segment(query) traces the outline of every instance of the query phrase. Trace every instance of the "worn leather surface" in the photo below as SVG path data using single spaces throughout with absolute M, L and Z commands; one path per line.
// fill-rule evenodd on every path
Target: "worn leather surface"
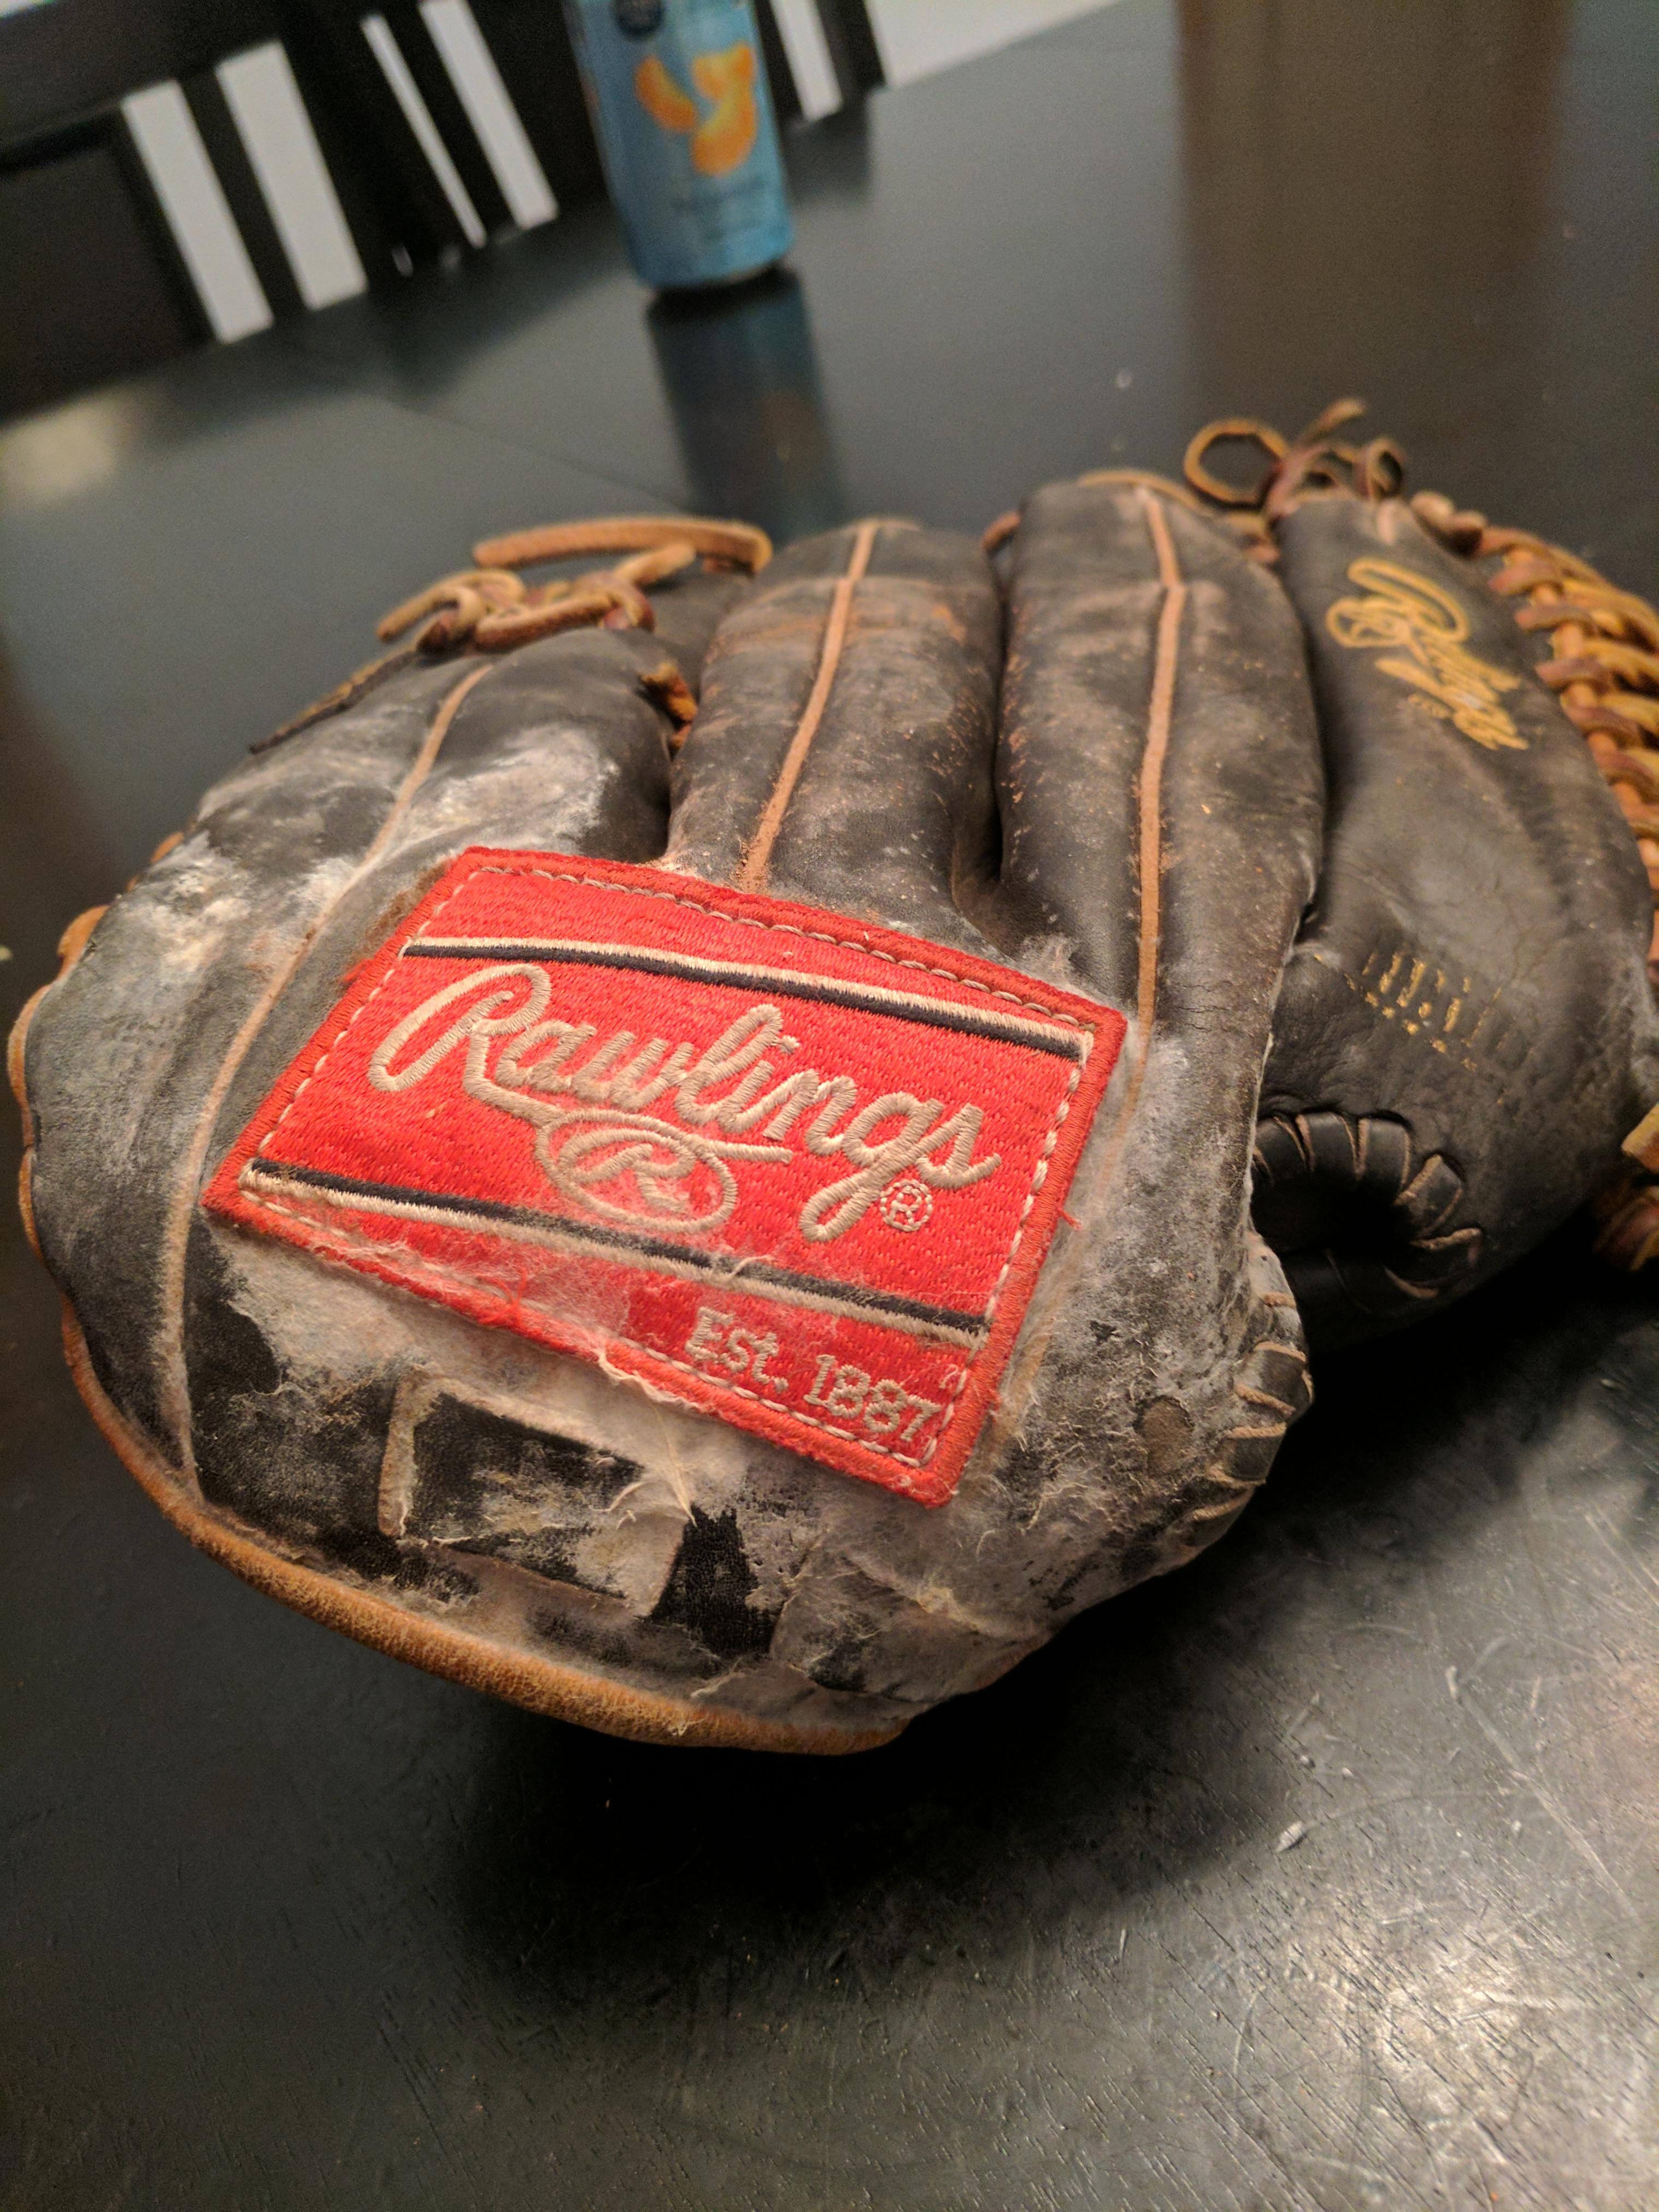
M 1006 690 L 997 720 L 1003 597 L 975 543 L 903 524 L 862 526 L 795 547 L 754 586 L 684 586 L 678 653 L 690 674 L 709 598 L 731 601 L 709 650 L 704 706 L 670 778 L 667 722 L 638 688 L 662 642 L 632 633 L 575 632 L 515 653 L 458 700 L 458 665 L 397 681 L 218 786 L 183 842 L 110 911 L 82 961 L 38 1009 L 26 1059 L 38 1140 L 32 1182 L 42 1248 L 86 1328 L 99 1381 L 207 1510 L 300 1563 L 505 1650 L 815 1740 L 897 1726 L 933 1702 L 993 1679 L 1081 1607 L 1190 1556 L 1237 1516 L 1308 1396 L 1299 1330 L 1283 1277 L 1245 1218 L 1249 1141 L 1271 1010 L 1319 851 L 1321 768 L 1294 622 L 1280 592 L 1206 522 L 1130 486 L 1056 486 L 1031 501 L 1010 561 Z M 984 953 L 1118 1006 L 1132 1030 L 990 1420 L 950 1504 L 929 1510 L 623 1384 L 591 1367 L 203 1215 L 193 1195 L 361 961 L 459 849 L 475 843 L 605 854 L 775 893 Z M 388 839 L 392 797 L 444 714 L 447 734 Z M 412 1504 L 397 1537 L 376 1504 L 393 1455 Z M 263 1017 L 252 1011 L 310 931 L 302 958 Z
M 1659 1091 L 1659 1040 L 1645 969 L 1651 897 L 1629 828 L 1577 730 L 1534 672 L 1538 653 L 1481 569 L 1433 542 L 1403 503 L 1337 496 L 1307 500 L 1279 525 L 1280 576 L 1303 623 L 1318 705 L 1331 794 L 1320 888 L 1285 975 L 1263 1089 L 1255 1219 L 1281 1255 L 1314 1343 L 1344 1342 L 1407 1322 L 1474 1288 L 1565 1218 L 1617 1163 L 1620 1144 Z M 1358 634 L 1371 638 L 1378 591 L 1397 608 L 1402 586 L 1395 570 L 1424 579 L 1467 629 L 1449 681 L 1468 703 L 1460 711 L 1432 688 L 1437 672 L 1406 642 L 1353 644 L 1356 602 L 1372 602 Z

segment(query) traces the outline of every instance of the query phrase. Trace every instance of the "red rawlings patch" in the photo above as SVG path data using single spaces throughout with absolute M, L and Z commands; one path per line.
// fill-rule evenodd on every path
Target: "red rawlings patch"
M 1117 1012 L 997 966 L 817 910 L 719 889 L 655 869 L 532 853 L 469 851 L 369 961 L 255 1115 L 205 1194 L 212 1211 L 617 1372 L 817 1460 L 932 1505 L 948 1499 L 989 1406 L 1125 1030 Z

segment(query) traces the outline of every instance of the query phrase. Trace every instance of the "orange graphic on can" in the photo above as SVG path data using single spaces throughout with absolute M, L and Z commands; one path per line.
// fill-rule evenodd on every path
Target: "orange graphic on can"
M 691 72 L 696 90 L 712 108 L 706 117 L 655 55 L 642 61 L 635 73 L 635 94 L 640 104 L 665 132 L 690 135 L 692 166 L 702 175 L 722 175 L 739 167 L 753 149 L 759 125 L 754 88 L 756 62 L 753 46 L 742 41 L 721 52 L 700 54 L 692 61 Z

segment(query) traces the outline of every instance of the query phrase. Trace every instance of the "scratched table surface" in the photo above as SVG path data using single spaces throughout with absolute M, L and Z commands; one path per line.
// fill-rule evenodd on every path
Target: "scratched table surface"
M 2 2201 L 9 2208 L 311 2208 L 321 2203 L 539 2212 L 1025 2212 L 1025 2208 L 1640 2208 L 1659 2203 L 1659 1288 L 1598 1271 L 1576 1228 L 1453 1316 L 1318 1370 L 1319 1401 L 1240 1528 L 1192 1569 L 1090 1616 L 1005 1681 L 858 1761 L 819 1763 L 624 1746 L 493 1705 L 292 1617 L 191 1553 L 147 1505 L 95 1435 L 58 1364 L 53 1298 L 9 1226 L 3 1324 Z M 795 135 L 796 279 L 689 313 L 647 312 L 604 210 L 579 212 L 395 301 L 349 306 L 0 431 L 0 883 L 14 999 L 46 975 L 62 923 L 124 879 L 243 746 L 365 656 L 372 617 L 491 528 L 650 504 L 750 514 L 784 538 L 866 510 L 976 527 L 1040 480 L 1125 459 L 1170 468 L 1195 422 L 1242 407 L 1292 428 L 1339 392 L 1364 392 L 1425 483 L 1577 547 L 1644 593 L 1659 580 L 1655 10 L 1640 0 L 1447 0 L 1406 16 L 1369 0 L 1119 0 L 1119 4 Z

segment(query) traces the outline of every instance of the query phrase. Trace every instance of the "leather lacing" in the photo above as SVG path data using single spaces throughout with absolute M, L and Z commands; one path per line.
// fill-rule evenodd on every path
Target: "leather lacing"
M 1305 1315 L 1308 1300 L 1333 1296 L 1374 1313 L 1405 1316 L 1415 1303 L 1433 1301 L 1478 1266 L 1484 1240 L 1480 1227 L 1459 1222 L 1468 1194 L 1463 1176 L 1452 1161 L 1441 1153 L 1418 1155 L 1407 1124 L 1388 1114 L 1349 1116 L 1328 1109 L 1266 1117 L 1256 1125 L 1253 1153 L 1253 1218 L 1256 1227 L 1281 1255 Z
M 1329 491 L 1374 500 L 1399 495 L 1405 479 L 1405 457 L 1392 441 L 1380 437 L 1359 447 L 1336 438 L 1334 433 L 1366 411 L 1364 402 L 1346 398 L 1330 404 L 1293 441 L 1253 417 L 1228 417 L 1205 426 L 1190 441 L 1183 459 L 1183 473 L 1189 486 L 1212 505 L 1224 508 L 1265 561 L 1277 558 L 1271 538 L 1272 526 L 1304 498 Z M 1267 471 L 1254 486 L 1237 485 L 1211 471 L 1206 463 L 1212 448 L 1229 442 L 1255 445 L 1268 457 Z
M 696 565 L 755 573 L 770 559 L 772 546 L 764 532 L 740 523 L 669 516 L 611 518 L 533 528 L 483 541 L 472 550 L 476 567 L 448 574 L 391 611 L 377 623 L 377 634 L 389 645 L 415 631 L 409 641 L 370 662 L 250 750 L 260 753 L 356 702 L 385 680 L 404 669 L 466 653 L 501 654 L 578 626 L 653 630 L 656 618 L 647 592 Z M 675 664 L 668 660 L 640 678 L 641 685 L 682 732 L 696 712 L 694 696 Z M 628 556 L 611 568 L 534 585 L 517 572 L 524 568 L 608 552 Z
M 1503 563 L 1486 580 L 1492 592 L 1515 601 L 1515 620 L 1527 632 L 1549 632 L 1553 651 L 1534 671 L 1579 729 L 1635 835 L 1656 908 L 1648 957 L 1649 980 L 1659 989 L 1659 611 L 1636 595 L 1620 590 L 1581 558 L 1526 531 L 1498 527 L 1439 493 L 1423 491 L 1410 497 L 1411 512 L 1437 540 L 1461 556 Z M 1273 526 L 1305 498 L 1332 495 L 1375 500 L 1403 494 L 1406 461 L 1399 448 L 1382 438 L 1355 447 L 1334 434 L 1365 410 L 1361 401 L 1344 398 L 1326 410 L 1293 441 L 1253 418 L 1230 417 L 1206 426 L 1189 443 L 1183 466 L 1187 481 L 1240 532 L 1252 557 L 1271 563 L 1278 558 Z M 1639 1164 L 1623 1169 L 1595 1200 L 1598 1253 L 1632 1271 L 1659 1255 L 1659 1190 L 1646 1170 L 1659 1169 L 1659 1132 L 1651 1115 L 1626 1144 Z M 1228 443 L 1252 444 L 1268 457 L 1267 470 L 1253 487 L 1231 484 L 1207 466 L 1212 448 Z

